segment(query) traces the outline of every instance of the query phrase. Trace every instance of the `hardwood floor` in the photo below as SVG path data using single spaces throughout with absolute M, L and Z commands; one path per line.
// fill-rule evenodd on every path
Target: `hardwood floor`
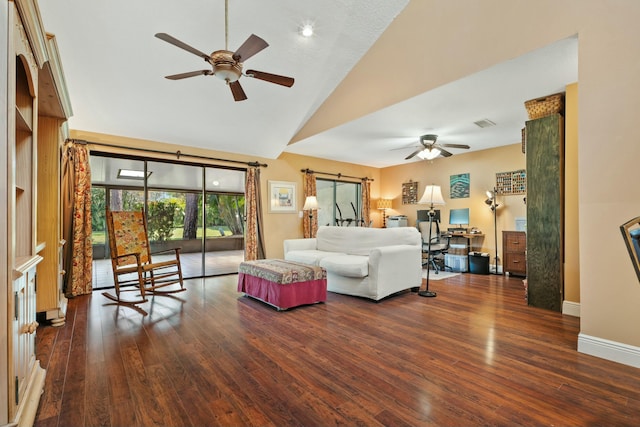
M 239 264 L 244 260 L 244 250 L 229 250 L 225 251 L 217 251 L 207 252 L 204 262 L 204 276 L 213 276 L 237 273 Z M 112 272 L 111 259 L 94 259 L 92 263 L 92 279 L 93 289 L 113 288 L 114 284 Z M 203 274 L 202 268 L 203 264 L 201 253 L 181 253 L 180 257 L 183 275 L 186 278 L 201 277 Z M 164 259 L 172 259 L 173 255 L 167 256 L 154 256 L 154 261 L 161 261 Z
M 476 425 L 637 426 L 640 419 L 640 370 L 576 352 L 580 319 L 526 306 L 521 279 L 466 274 L 429 283 L 437 298 L 422 298 L 409 291 L 379 302 L 330 293 L 326 303 L 281 312 L 236 292 L 237 275 L 188 281 L 188 291 L 170 297 L 158 296 L 141 306 L 147 315 L 128 307 L 113 305 L 99 293 L 70 299 L 66 324 L 60 328 L 40 326 L 37 332 L 37 355 L 48 372 L 35 426 L 327 426 L 331 425 L 390 426 L 472 426 Z

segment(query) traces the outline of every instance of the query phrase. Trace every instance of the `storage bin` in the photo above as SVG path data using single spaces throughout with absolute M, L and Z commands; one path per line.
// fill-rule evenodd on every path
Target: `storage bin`
M 445 266 L 449 268 L 454 272 L 468 272 L 468 255 L 457 255 L 445 254 Z
M 489 256 L 477 253 L 469 254 L 469 267 L 470 273 L 476 274 L 480 274 L 489 275 Z

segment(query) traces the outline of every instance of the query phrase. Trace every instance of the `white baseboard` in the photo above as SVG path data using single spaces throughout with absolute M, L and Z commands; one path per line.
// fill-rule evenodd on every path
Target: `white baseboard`
M 562 312 L 563 314 L 572 316 L 576 317 L 580 317 L 580 303 L 573 302 L 564 300 L 566 301 L 563 301 Z
M 638 368 L 640 368 L 640 347 L 637 347 L 580 333 L 578 337 L 578 352 L 602 358 L 608 360 Z

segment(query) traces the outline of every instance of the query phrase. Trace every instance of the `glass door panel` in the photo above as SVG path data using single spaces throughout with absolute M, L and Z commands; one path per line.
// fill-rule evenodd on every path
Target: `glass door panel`
M 108 239 L 105 220 L 107 206 L 112 210 L 131 210 L 142 209 L 144 202 L 144 162 L 136 160 L 104 157 L 91 155 L 90 160 L 92 183 L 91 195 L 92 199 L 92 224 L 93 268 L 92 277 L 94 289 L 113 287 L 113 281 L 108 244 Z
M 158 162 L 147 162 L 147 221 L 150 244 L 152 253 L 173 249 L 179 247 L 183 274 L 184 278 L 202 277 L 204 271 L 203 264 L 202 249 L 203 245 L 201 207 L 202 203 L 202 167 Z M 167 257 L 173 256 L 173 251 L 163 255 L 155 255 L 153 260 L 162 260 L 162 256 Z
M 205 265 L 205 276 L 236 273 L 240 262 L 244 260 L 244 189 L 245 171 L 240 171 L 215 168 L 206 168 L 205 178 L 206 196 L 206 202 L 204 207 L 206 228 Z
M 361 184 L 357 183 L 345 182 L 321 179 L 316 179 L 316 190 L 318 202 L 320 208 L 318 212 L 318 225 L 359 226 L 363 224 L 361 216 Z

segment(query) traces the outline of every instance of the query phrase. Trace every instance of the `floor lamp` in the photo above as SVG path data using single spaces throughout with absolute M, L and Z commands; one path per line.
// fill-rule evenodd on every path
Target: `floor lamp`
M 496 188 L 494 187 L 493 191 L 486 191 L 487 197 L 485 201 L 486 204 L 489 205 L 494 217 L 494 243 L 495 247 L 494 270 L 494 274 L 498 274 L 498 262 L 497 229 L 497 208 L 501 205 L 497 203 L 496 197 L 498 193 Z
M 429 260 L 431 250 L 432 228 L 432 224 L 434 220 L 435 213 L 434 208 L 435 205 L 444 205 L 445 203 L 442 195 L 440 186 L 432 185 L 428 185 L 422 197 L 418 202 L 418 204 L 429 204 L 429 209 L 428 213 L 429 221 L 429 229 L 427 247 L 427 256 Z M 418 293 L 419 296 L 428 297 L 436 297 L 436 292 L 430 291 L 429 288 L 429 277 L 430 273 L 429 262 L 427 262 L 426 287 L 424 291 L 420 290 Z

